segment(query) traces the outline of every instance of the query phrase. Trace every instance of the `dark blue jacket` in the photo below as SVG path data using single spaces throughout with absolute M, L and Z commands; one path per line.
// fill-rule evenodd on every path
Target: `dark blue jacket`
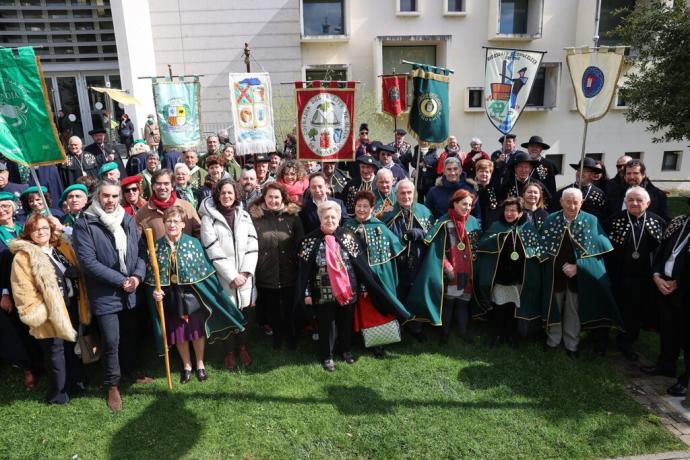
M 474 188 L 466 182 L 466 175 L 462 173 L 458 182 L 452 183 L 448 182 L 445 177 L 442 177 L 441 184 L 433 187 L 426 193 L 425 204 L 433 214 L 434 218 L 437 219 L 448 211 L 449 207 L 449 201 L 453 194 L 459 189 L 463 189 L 467 190 L 473 194 L 475 194 Z M 478 200 L 475 200 L 475 206 L 472 212 L 473 215 L 480 216 L 480 208 Z
M 127 251 L 126 260 L 127 274 L 122 274 L 119 269 L 119 261 L 116 249 L 114 236 L 107 229 L 95 216 L 86 213 L 75 222 L 72 239 L 75 251 L 87 281 L 86 288 L 93 316 L 99 316 L 118 312 L 124 309 L 133 309 L 136 305 L 136 293 L 126 293 L 122 287 L 123 283 L 128 276 L 136 276 L 143 280 L 145 275 L 146 264 L 143 258 L 144 254 L 140 254 L 138 246 L 139 238 L 137 227 L 134 218 L 125 214 L 122 225 L 127 236 Z

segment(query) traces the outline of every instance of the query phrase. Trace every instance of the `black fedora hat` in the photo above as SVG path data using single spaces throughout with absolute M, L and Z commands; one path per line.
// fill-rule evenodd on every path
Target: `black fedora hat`
M 550 147 L 550 145 L 546 144 L 543 140 L 541 136 L 540 136 L 535 135 L 530 137 L 529 141 L 521 144 L 522 148 L 527 148 L 531 144 L 539 145 L 543 150 L 548 150 Z
M 584 157 L 584 163 L 583 168 L 592 171 L 596 173 L 603 173 L 603 169 L 597 165 L 595 160 L 589 157 Z M 580 169 L 580 162 L 574 164 L 570 164 L 571 168 L 578 170 Z
M 99 133 L 106 134 L 106 130 L 103 128 L 96 128 L 91 130 L 87 133 L 91 136 L 92 136 Z
M 376 170 L 380 169 L 381 166 L 379 162 L 371 156 L 369 155 L 360 155 L 356 160 L 357 163 L 373 166 Z
M 515 139 L 516 137 L 516 135 L 514 134 L 509 134 L 505 136 L 501 136 L 498 140 L 498 142 L 502 144 L 504 142 L 505 138 L 511 139 Z
M 269 154 L 265 153 L 260 153 L 262 154 L 256 154 L 256 155 L 253 162 L 256 164 L 257 163 L 266 163 L 270 162 L 270 159 Z
M 538 166 L 541 161 L 532 159 L 528 153 L 520 151 L 515 154 L 510 160 L 510 165 L 514 168 L 517 164 L 522 163 L 530 163 L 534 167 Z

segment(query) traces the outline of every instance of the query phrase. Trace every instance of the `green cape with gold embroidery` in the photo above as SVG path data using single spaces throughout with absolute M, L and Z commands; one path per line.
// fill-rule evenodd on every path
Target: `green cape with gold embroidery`
M 541 317 L 542 305 L 541 285 L 542 270 L 539 260 L 541 253 L 541 248 L 539 242 L 539 235 L 533 224 L 526 222 L 517 226 L 517 237 L 520 241 L 524 250 L 524 255 L 520 255 L 523 263 L 522 274 L 522 282 L 519 287 L 520 293 L 520 307 L 515 309 L 515 317 L 528 320 L 533 320 Z M 498 267 L 499 256 L 503 250 L 511 250 L 505 247 L 506 243 L 511 244 L 509 236 L 513 226 L 500 220 L 492 223 L 482 236 L 478 245 L 475 277 L 477 286 L 475 290 L 478 310 L 480 314 L 486 314 L 491 308 L 491 296 Z
M 437 327 L 443 324 L 441 320 L 444 298 L 445 286 L 443 272 L 443 260 L 445 255 L 447 236 L 447 224 L 451 221 L 448 214 L 443 214 L 427 234 L 424 241 L 429 246 L 416 280 L 409 293 L 405 303 L 411 313 L 415 314 L 418 320 L 430 322 Z M 474 256 L 481 230 L 478 221 L 470 215 L 465 225 L 469 237 L 471 254 Z
M 622 323 L 612 291 L 610 279 L 604 265 L 603 255 L 613 250 L 611 243 L 594 215 L 581 211 L 569 226 L 561 210 L 549 215 L 540 229 L 544 265 L 543 278 L 543 312 L 542 317 L 547 326 L 561 322 L 560 314 L 553 299 L 555 271 L 561 269 L 553 265 L 566 232 L 570 233 L 575 253 L 577 269 L 577 284 L 580 322 L 583 329 L 590 329 L 600 327 L 620 327 Z

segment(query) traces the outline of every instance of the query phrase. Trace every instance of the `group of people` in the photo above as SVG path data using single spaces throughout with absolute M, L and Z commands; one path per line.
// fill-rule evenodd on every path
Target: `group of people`
M 288 136 L 283 151 L 236 159 L 233 145 L 214 135 L 207 138 L 207 151 L 155 152 L 145 141 L 135 141 L 125 165 L 104 141 L 102 129 L 91 132 L 94 142 L 82 150 L 81 138 L 70 138 L 67 161 L 60 166 L 40 166 L 42 189 L 23 180 L 22 168 L 9 162 L 0 166 L 0 359 L 23 369 L 26 388 L 33 388 L 40 368 L 48 381 L 47 402 L 61 404 L 86 390 L 84 364 L 99 350 L 108 407 L 115 412 L 123 407 L 119 389 L 123 379 L 142 384 L 151 382 L 138 361 L 141 339 L 153 335 L 157 353 L 163 353 L 166 341 L 179 355 L 180 384 L 208 379 L 204 358 L 205 343 L 222 342 L 225 368 L 251 365 L 247 331 L 250 317 L 271 338 L 273 349 L 294 349 L 302 336 L 316 341 L 320 363 L 327 372 L 336 370 L 335 357 L 353 365 L 356 333 L 376 357 L 385 357 L 385 346 L 402 340 L 403 333 L 424 342 L 435 325 L 440 343 L 448 343 L 453 328 L 464 342 L 474 343 L 473 321 L 487 318 L 493 330 L 491 345 L 514 344 L 543 330 L 545 351 L 563 346 L 570 357 L 578 358 L 581 330 L 590 330 L 596 354 L 605 354 L 611 328 L 616 330 L 616 344 L 627 359 L 638 360 L 633 346 L 642 327 L 656 326 L 661 338 L 661 354 L 655 366 L 641 369 L 651 374 L 675 375 L 680 350 L 689 350 L 684 333 L 687 316 L 683 304 L 690 236 L 687 215 L 669 219 L 665 194 L 650 183 L 643 162 L 622 156 L 617 175 L 607 181 L 599 164 L 588 158 L 574 165 L 576 182 L 556 190 L 557 166 L 541 155 L 550 145 L 533 135 L 520 151 L 512 134 L 499 139 L 500 148 L 490 156 L 476 137 L 464 153 L 453 136 L 442 150 L 422 142 L 413 148 L 399 129 L 390 144 L 369 140 L 367 124 L 361 124 L 355 161 L 343 163 L 304 163 L 294 158 L 294 136 Z M 687 371 L 669 391 L 680 396 L 687 390 Z M 164 325 L 159 322 L 155 303 L 164 305 Z M 50 196 L 60 196 L 55 208 Z

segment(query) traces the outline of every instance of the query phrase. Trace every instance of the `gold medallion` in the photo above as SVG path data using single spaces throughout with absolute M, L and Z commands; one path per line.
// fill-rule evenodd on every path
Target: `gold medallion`
M 464 251 L 466 247 L 464 243 L 465 242 L 459 242 L 457 245 L 457 249 L 461 251 Z
M 520 256 L 518 252 L 514 251 L 510 254 L 510 259 L 514 261 L 515 261 L 519 260 Z

